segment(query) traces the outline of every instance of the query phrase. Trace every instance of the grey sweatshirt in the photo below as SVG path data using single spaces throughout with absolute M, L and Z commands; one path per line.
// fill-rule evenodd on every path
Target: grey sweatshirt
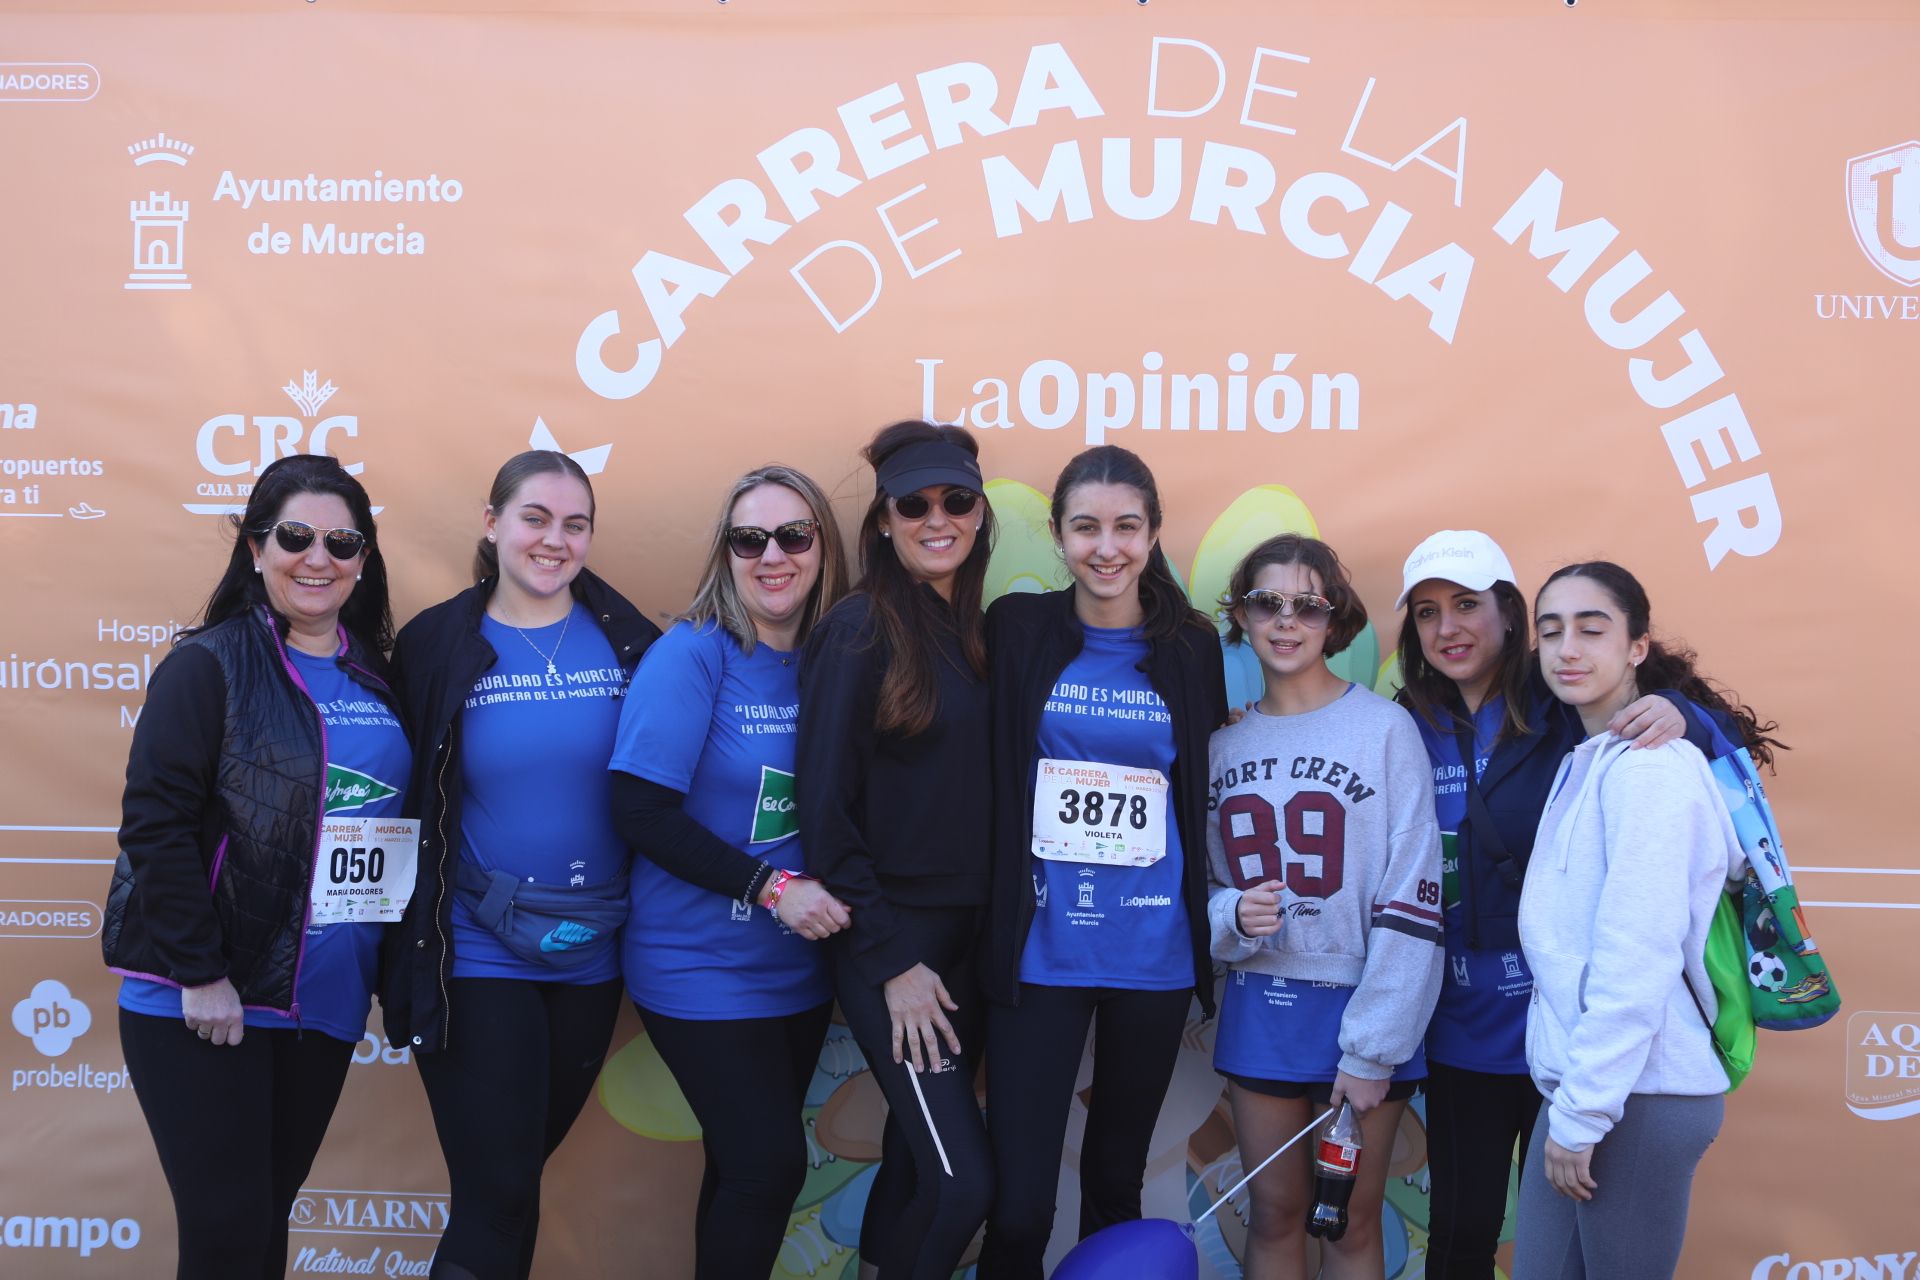
M 1698 749 L 1683 741 L 1640 751 L 1609 733 L 1583 742 L 1563 764 L 1533 848 L 1518 915 L 1521 942 L 1535 981 L 1526 1034 L 1531 1075 L 1549 1103 L 1549 1136 L 1575 1152 L 1601 1140 L 1619 1120 L 1628 1094 L 1712 1095 L 1729 1087 L 1705 1022 L 1681 978 L 1683 968 L 1710 1017 L 1718 1007 L 1702 961 L 1706 935 L 1720 895 L 1731 878 L 1744 873 L 1744 856 L 1708 765 Z
M 1305 714 L 1275 717 L 1251 709 L 1240 722 L 1215 732 L 1210 741 L 1210 820 L 1207 825 L 1212 955 L 1238 970 L 1356 987 L 1341 1022 L 1339 1069 L 1354 1077 L 1383 1080 L 1413 1055 L 1424 1034 L 1441 982 L 1440 847 L 1428 757 L 1408 711 L 1356 685 L 1330 705 Z M 1281 929 L 1261 939 L 1246 938 L 1236 924 L 1241 891 L 1271 879 L 1284 880 Z

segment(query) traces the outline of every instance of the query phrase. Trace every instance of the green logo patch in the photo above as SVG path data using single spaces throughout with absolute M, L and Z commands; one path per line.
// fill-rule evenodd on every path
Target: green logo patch
M 751 844 L 769 843 L 786 838 L 797 830 L 794 791 L 794 774 L 763 765 L 759 792 L 756 802 L 750 840 Z
M 398 794 L 397 789 L 369 775 L 329 763 L 327 768 L 325 812 L 330 815 L 347 812 Z

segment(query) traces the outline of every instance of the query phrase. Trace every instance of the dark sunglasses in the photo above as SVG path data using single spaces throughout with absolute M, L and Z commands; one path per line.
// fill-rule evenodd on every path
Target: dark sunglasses
M 813 546 L 819 525 L 816 519 L 803 519 L 785 523 L 770 531 L 756 526 L 736 526 L 728 528 L 725 534 L 726 543 L 732 554 L 743 559 L 757 559 L 763 555 L 770 539 L 786 555 L 795 555 L 806 552 Z
M 970 490 L 951 487 L 940 499 L 940 505 L 950 517 L 962 517 L 972 512 L 980 500 L 981 494 Z M 921 520 L 930 513 L 932 503 L 924 494 L 916 492 L 900 498 L 892 499 L 893 510 L 899 516 L 908 520 Z
M 1290 615 L 1303 626 L 1317 628 L 1325 625 L 1330 619 L 1335 607 L 1326 597 L 1310 593 L 1289 594 L 1266 589 L 1254 589 L 1243 595 L 1239 603 L 1248 621 L 1265 624 L 1278 616 Z
M 293 520 L 283 520 L 272 526 L 250 530 L 251 536 L 260 537 L 272 534 L 280 548 L 290 554 L 301 554 L 308 550 L 317 535 L 321 536 L 327 552 L 335 559 L 344 561 L 354 559 L 365 550 L 367 543 L 366 535 L 354 528 L 333 528 L 320 530 L 304 522 Z

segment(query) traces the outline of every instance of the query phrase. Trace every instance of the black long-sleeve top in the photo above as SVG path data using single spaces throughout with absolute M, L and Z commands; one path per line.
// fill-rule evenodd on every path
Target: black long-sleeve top
M 967 665 L 950 606 L 924 585 L 921 605 L 937 655 L 938 704 L 934 722 L 925 732 L 910 736 L 876 732 L 874 720 L 878 691 L 890 657 L 863 591 L 844 598 L 815 627 L 803 655 L 796 749 L 797 817 L 809 871 L 851 908 L 850 952 L 862 975 L 877 986 L 923 962 L 919 939 L 903 926 L 894 906 L 982 906 L 988 897 L 990 792 L 988 687 Z

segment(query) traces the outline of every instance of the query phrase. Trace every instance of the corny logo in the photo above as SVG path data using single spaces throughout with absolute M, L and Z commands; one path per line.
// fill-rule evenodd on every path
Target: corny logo
M 37 983 L 28 997 L 15 1004 L 12 1015 L 13 1026 L 22 1035 L 31 1040 L 37 1052 L 53 1058 L 68 1052 L 74 1040 L 90 1028 L 92 1019 L 88 1007 L 72 995 L 62 982 L 48 978 Z

